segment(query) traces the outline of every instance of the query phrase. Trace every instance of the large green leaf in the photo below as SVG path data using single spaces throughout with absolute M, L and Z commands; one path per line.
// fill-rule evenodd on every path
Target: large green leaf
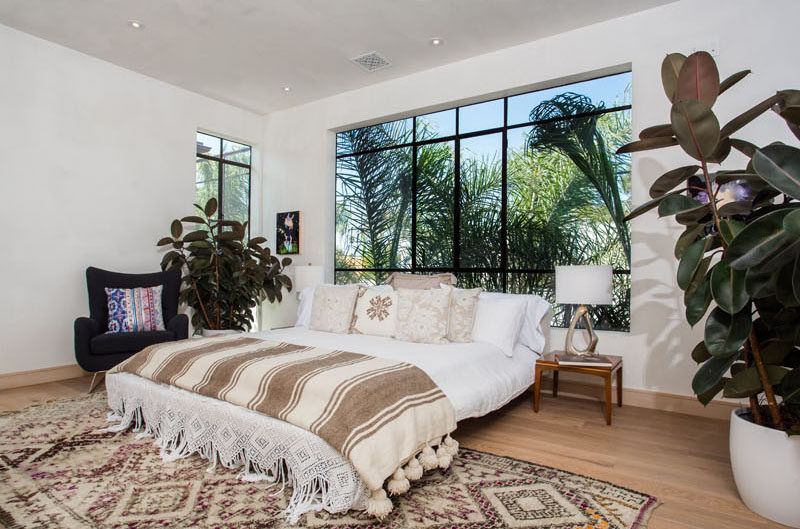
M 185 235 L 183 239 L 186 243 L 191 242 L 205 240 L 208 238 L 208 231 L 204 230 L 198 230 L 189 233 Z
M 757 149 L 757 147 L 753 144 L 744 140 L 734 138 L 730 138 L 730 142 L 732 147 L 738 150 L 747 156 L 751 158 Z
M 720 228 L 721 234 L 727 244 L 730 244 L 738 233 L 745 227 L 745 223 L 741 221 L 730 219 L 722 219 L 720 222 Z
M 694 347 L 691 353 L 691 356 L 694 361 L 699 364 L 704 362 L 711 358 L 711 356 L 708 352 L 703 341 L 701 341 Z
M 795 267 L 797 260 L 785 264 L 778 272 L 777 281 L 776 285 L 780 287 L 776 289 L 775 294 L 780 303 L 787 307 L 795 307 L 800 305 L 800 300 L 795 294 L 794 276 L 795 274 Z
M 680 288 L 685 291 L 688 287 L 698 268 L 700 262 L 712 241 L 711 237 L 706 237 L 695 242 L 690 245 L 680 260 L 677 272 L 677 282 Z
M 719 307 L 713 309 L 706 320 L 704 337 L 704 341 L 709 352 L 713 357 L 725 358 L 736 354 L 749 335 L 752 325 L 752 319 L 749 304 L 743 310 L 733 315 L 729 314 Z
M 794 349 L 792 345 L 779 340 L 772 340 L 774 341 L 767 342 L 766 345 L 762 344 L 761 355 L 762 361 L 766 364 L 771 364 L 780 365 L 783 361 Z
M 779 393 L 783 398 L 785 402 L 790 402 L 796 404 L 800 404 L 800 367 L 796 367 L 784 376 L 779 387 Z
M 699 51 L 688 56 L 681 66 L 675 91 L 675 102 L 691 100 L 699 101 L 711 108 L 719 95 L 720 88 L 719 73 L 715 62 L 711 55 L 704 51 Z
M 639 206 L 629 213 L 624 219 L 627 222 L 657 207 L 664 200 L 669 196 L 672 196 L 683 192 L 683 190 L 677 190 L 662 196 L 658 197 L 647 202 Z
M 747 69 L 749 70 L 744 70 L 731 75 L 722 81 L 719 86 L 719 94 L 722 94 L 738 82 L 751 73 L 751 70 Z
M 724 259 L 732 269 L 745 269 L 759 265 L 764 271 L 776 269 L 797 257 L 800 252 L 800 239 L 789 234 L 784 228 L 783 221 L 791 210 L 781 209 L 767 214 L 750 223 L 738 234 L 727 248 Z
M 180 238 L 183 231 L 183 227 L 181 221 L 176 219 L 172 221 L 170 228 L 171 232 L 173 238 L 176 239 Z
M 680 236 L 676 242 L 674 249 L 674 255 L 676 259 L 680 260 L 683 256 L 690 245 L 694 243 L 697 239 L 704 231 L 707 227 L 704 225 L 696 225 L 694 226 L 688 226 Z
M 718 381 L 711 389 L 703 393 L 697 395 L 698 400 L 705 406 L 713 400 L 716 395 L 720 393 L 730 379 L 727 377 L 721 377 Z
M 712 357 L 700 366 L 692 381 L 692 386 L 693 392 L 697 395 L 703 394 L 711 390 L 720 380 L 725 374 L 734 362 L 738 360 L 738 355 L 733 355 L 728 358 L 722 358 Z
M 655 198 L 668 192 L 695 174 L 700 170 L 700 166 L 694 165 L 679 168 L 669 171 L 658 178 L 652 185 L 649 192 L 651 197 Z
M 757 173 L 766 181 L 775 188 L 796 199 L 800 199 L 800 149 L 785 145 L 771 145 L 759 150 L 753 156 L 753 166 Z
M 782 117 L 791 125 L 800 125 L 800 90 L 782 90 L 777 93 L 781 99 L 778 105 L 778 114 Z
M 710 107 L 699 101 L 687 100 L 673 104 L 671 111 L 671 123 L 679 143 L 685 152 L 696 159 L 703 160 L 713 153 L 716 148 L 720 138 L 720 131 L 719 122 Z
M 788 214 L 783 221 L 783 226 L 785 230 L 794 236 L 800 236 L 800 209 L 796 209 Z
M 670 101 L 674 103 L 676 89 L 677 89 L 679 74 L 686 59 L 685 55 L 678 53 L 671 53 L 662 61 L 661 72 L 662 83 L 665 93 Z
M 773 270 L 765 271 L 755 267 L 746 269 L 745 282 L 745 288 L 748 294 L 754 299 L 767 297 L 774 294 L 775 290 L 778 272 Z
M 616 154 L 622 154 L 650 150 L 678 145 L 678 141 L 675 137 L 659 136 L 632 142 L 622 146 L 616 152 Z
M 698 201 L 681 194 L 673 194 L 665 197 L 658 205 L 658 212 L 660 217 L 674 215 L 681 212 L 695 209 L 704 205 Z
M 218 207 L 218 203 L 216 198 L 212 197 L 206 203 L 203 209 L 204 213 L 205 213 L 206 217 L 212 217 L 216 212 Z
M 701 206 L 679 212 L 675 216 L 676 222 L 688 226 L 697 224 L 710 216 L 711 212 L 710 204 L 706 203 L 701 205 Z
M 752 201 L 746 200 L 735 201 L 723 203 L 718 209 L 718 214 L 723 217 L 746 215 L 750 213 L 754 209 Z
M 685 316 L 689 324 L 693 327 L 702 319 L 711 303 L 712 297 L 710 286 L 710 280 L 706 274 L 695 276 L 700 277 L 701 281 L 696 288 L 688 288 L 685 297 Z
M 750 299 L 745 289 L 745 270 L 733 270 L 725 262 L 719 262 L 714 267 L 711 274 L 711 291 L 714 300 L 721 309 L 730 314 L 734 314 L 739 312 L 743 309 Z
M 759 394 L 764 390 L 762 382 L 757 369 L 754 365 L 740 371 L 731 378 L 726 384 L 722 395 L 726 398 L 745 398 Z M 771 385 L 778 384 L 786 374 L 788 370 L 782 367 L 771 365 L 765 365 L 766 375 Z
M 649 127 L 642 130 L 639 134 L 639 139 L 645 139 L 657 137 L 670 137 L 674 135 L 672 128 L 670 124 L 663 124 Z

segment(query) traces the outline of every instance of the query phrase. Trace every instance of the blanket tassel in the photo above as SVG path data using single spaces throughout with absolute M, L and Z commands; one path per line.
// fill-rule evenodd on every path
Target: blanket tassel
M 383 520 L 393 509 L 393 505 L 391 501 L 387 496 L 386 491 L 379 489 L 372 492 L 371 498 L 367 501 L 367 507 L 366 509 L 367 513 L 375 517 L 379 520 Z
M 417 458 L 412 458 L 405 467 L 404 470 L 405 477 L 409 480 L 414 481 L 418 480 L 422 477 L 423 473 L 423 469 L 419 462 Z
M 426 446 L 422 451 L 418 458 L 421 465 L 424 470 L 431 470 L 439 466 L 439 461 L 434 450 L 430 446 Z
M 390 495 L 395 495 L 402 494 L 408 491 L 410 487 L 410 482 L 405 473 L 402 467 L 399 467 L 395 472 L 387 484 L 387 489 Z
M 436 454 L 438 467 L 445 471 L 448 468 L 452 462 L 452 455 L 445 445 L 440 445 L 435 454 Z

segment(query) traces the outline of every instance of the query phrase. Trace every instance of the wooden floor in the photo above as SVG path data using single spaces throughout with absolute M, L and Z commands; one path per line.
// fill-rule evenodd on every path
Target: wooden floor
M 731 473 L 728 452 L 728 422 L 633 407 L 613 408 L 613 426 L 606 426 L 599 402 L 562 396 L 556 399 L 543 395 L 539 414 L 533 413 L 530 395 L 525 395 L 487 417 L 461 422 L 455 436 L 464 446 L 547 465 L 604 480 L 656 496 L 661 502 L 648 525 L 648 529 L 750 529 L 783 527 L 749 512 L 738 497 Z M 87 390 L 90 377 L 0 391 L 0 411 L 16 410 L 35 404 L 79 395 Z

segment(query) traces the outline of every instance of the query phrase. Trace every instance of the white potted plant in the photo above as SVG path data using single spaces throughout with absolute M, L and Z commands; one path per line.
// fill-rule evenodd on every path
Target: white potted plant
M 695 346 L 690 356 L 700 365 L 692 383 L 693 390 L 704 405 L 722 392 L 723 397 L 749 400 L 749 407 L 734 411 L 731 418 L 730 445 L 733 474 L 742 500 L 753 512 L 791 527 L 800 527 L 800 369 L 800 221 L 800 149 L 778 142 L 760 147 L 731 135 L 771 108 L 800 140 L 800 91 L 783 89 L 721 126 L 712 109 L 718 97 L 751 73 L 744 69 L 720 82 L 717 66 L 708 52 L 697 52 L 688 57 L 673 52 L 662 63 L 662 82 L 671 106 L 669 122 L 642 130 L 637 140 L 619 149 L 619 154 L 679 145 L 694 163 L 674 169 L 659 177 L 649 190 L 652 200 L 635 209 L 626 220 L 658 207 L 659 216 L 672 216 L 685 227 L 674 248 L 679 262 L 676 282 L 683 291 L 687 320 L 692 326 L 704 320 L 704 340 Z M 750 158 L 746 168 L 711 171 L 711 166 L 722 163 L 734 148 Z

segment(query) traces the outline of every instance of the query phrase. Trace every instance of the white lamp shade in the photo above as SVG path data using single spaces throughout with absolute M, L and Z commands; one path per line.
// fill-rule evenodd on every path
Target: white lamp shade
M 608 305 L 612 303 L 612 267 L 606 266 L 579 265 L 581 266 L 557 266 L 555 274 L 556 282 L 556 303 L 565 304 Z
M 307 287 L 314 286 L 324 283 L 324 270 L 322 266 L 309 265 L 307 266 L 293 266 L 294 274 L 294 281 L 293 290 L 299 292 Z

